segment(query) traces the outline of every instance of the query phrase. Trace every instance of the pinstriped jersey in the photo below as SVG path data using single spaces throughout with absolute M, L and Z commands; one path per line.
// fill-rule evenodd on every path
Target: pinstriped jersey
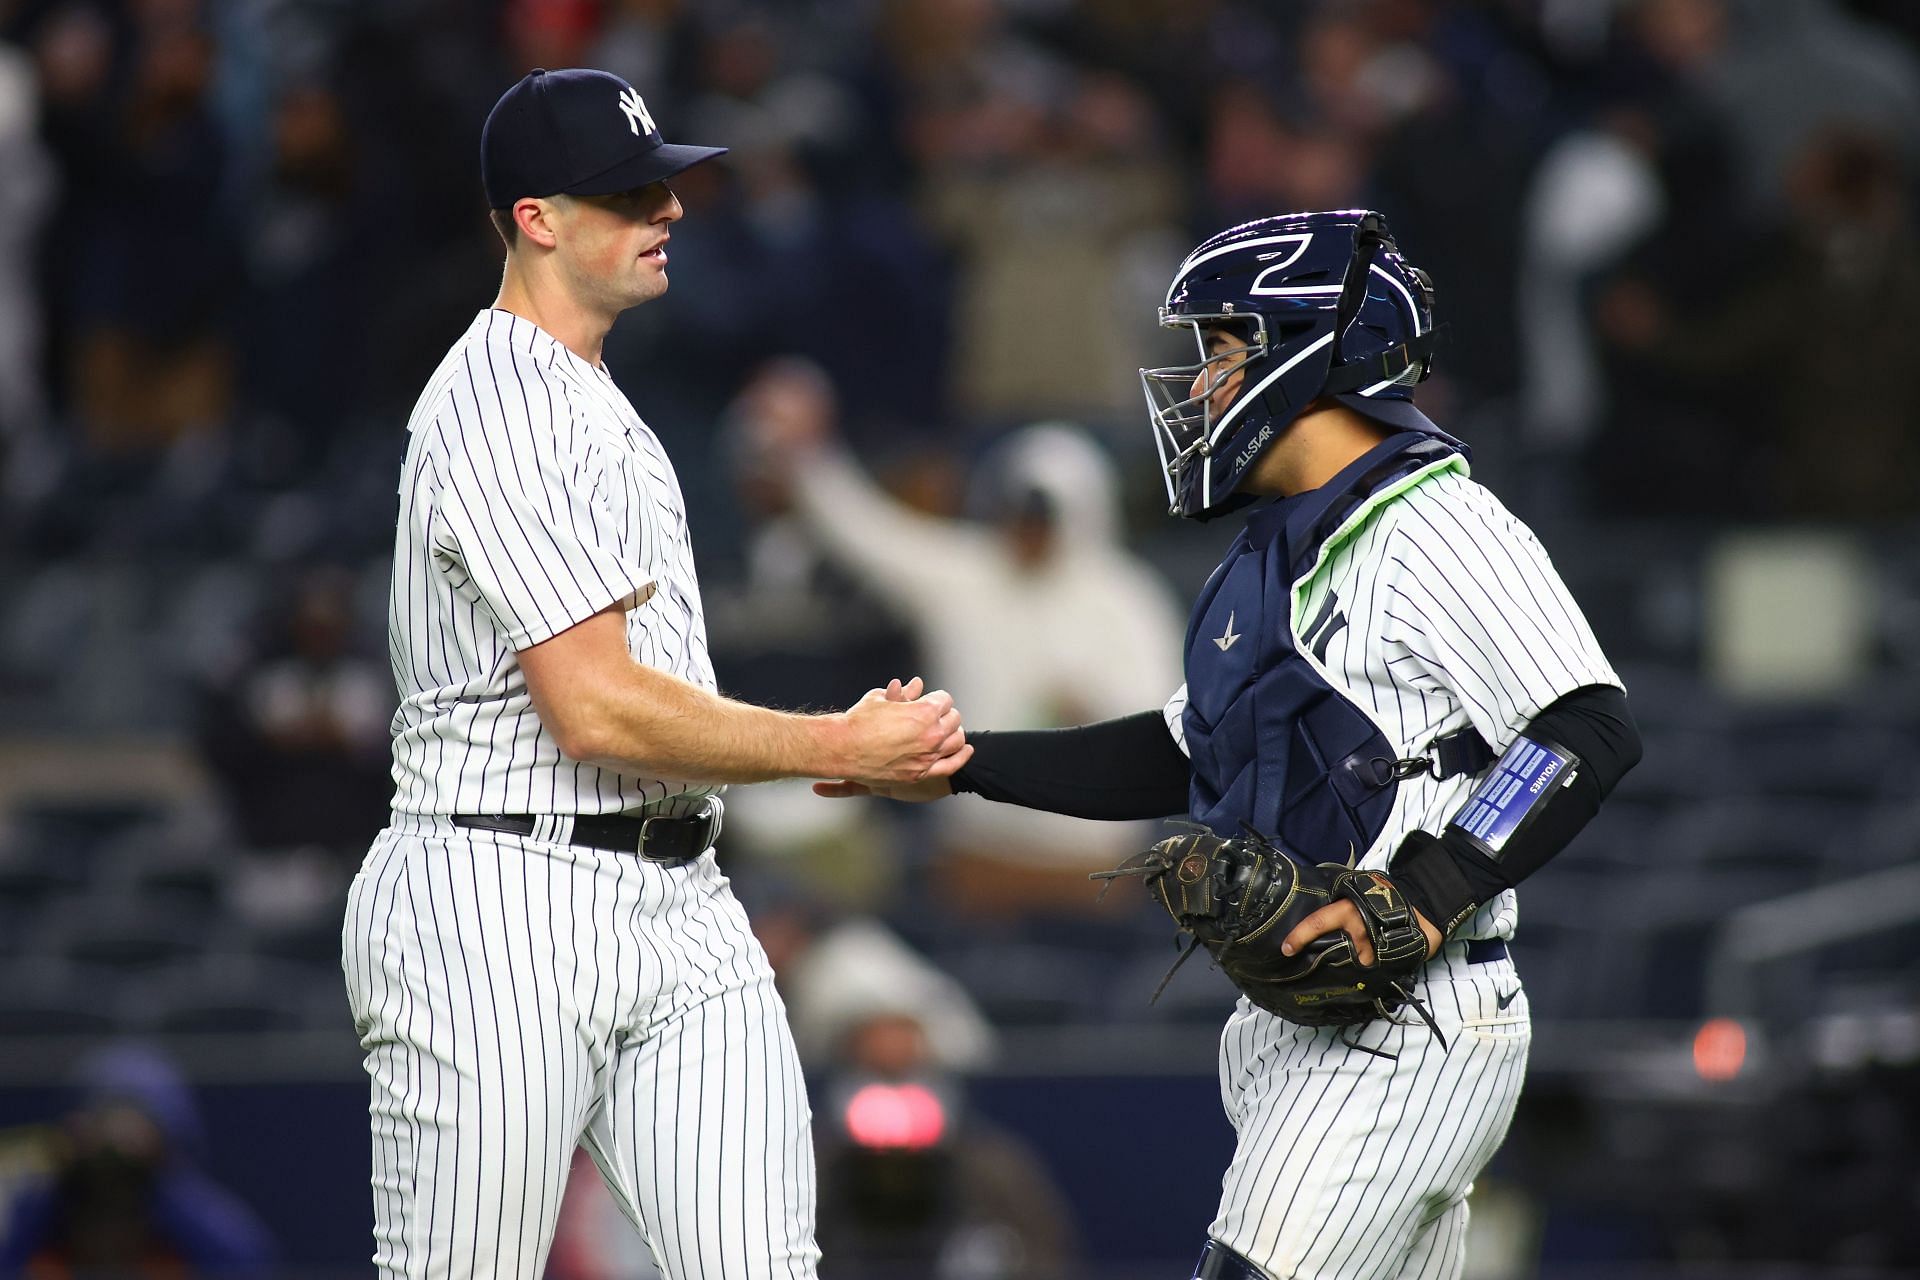
M 1620 683 L 1536 537 L 1487 490 L 1469 478 L 1466 458 L 1453 454 L 1360 506 L 1322 543 L 1318 561 L 1294 582 L 1288 612 L 1296 652 L 1325 682 L 1366 715 L 1401 758 L 1425 755 L 1433 741 L 1472 725 L 1499 752 L 1546 706 L 1583 685 Z M 1398 784 L 1386 823 L 1360 863 L 1381 870 L 1407 833 L 1418 828 L 1437 833 L 1466 800 L 1477 778 L 1416 776 Z M 1510 890 L 1485 905 L 1454 934 L 1461 938 L 1507 936 L 1517 920 Z M 1185 686 L 1167 706 L 1167 722 L 1184 749 Z
M 565 758 L 535 712 L 516 654 L 612 606 L 625 610 L 628 649 L 635 660 L 708 689 L 715 688 L 681 491 L 663 447 L 604 370 L 587 362 L 528 320 L 493 308 L 479 314 L 433 375 L 411 415 L 409 450 L 403 470 L 389 612 L 390 658 L 401 703 L 392 723 L 397 812 L 606 814 L 718 789 L 623 774 Z

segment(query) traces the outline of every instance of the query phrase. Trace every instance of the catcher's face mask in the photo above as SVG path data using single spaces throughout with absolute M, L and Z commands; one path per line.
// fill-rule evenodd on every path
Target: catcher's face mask
M 1173 315 L 1162 308 L 1161 326 L 1190 330 L 1198 357 L 1197 363 L 1142 369 L 1140 374 L 1156 445 L 1167 478 L 1170 498 L 1178 494 L 1183 473 L 1213 453 L 1236 398 L 1246 391 L 1246 371 L 1252 362 L 1265 358 L 1271 349 L 1266 318 L 1225 312 Z

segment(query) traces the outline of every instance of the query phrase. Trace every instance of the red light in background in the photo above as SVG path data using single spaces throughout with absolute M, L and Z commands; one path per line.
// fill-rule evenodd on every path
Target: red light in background
M 1738 1075 L 1746 1059 L 1748 1046 L 1746 1033 L 1738 1021 L 1725 1017 L 1710 1019 L 1702 1025 L 1696 1034 L 1693 1045 L 1693 1060 L 1697 1072 L 1702 1079 L 1718 1082 L 1730 1081 Z
M 845 1113 L 846 1129 L 855 1143 L 868 1148 L 921 1150 L 937 1145 L 947 1128 L 945 1111 L 938 1097 L 924 1086 L 913 1084 L 898 1085 L 870 1084 L 858 1090 L 848 1102 Z

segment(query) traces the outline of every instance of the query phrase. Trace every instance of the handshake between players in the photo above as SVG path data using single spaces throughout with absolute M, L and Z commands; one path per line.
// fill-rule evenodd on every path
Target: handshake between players
M 943 708 L 941 724 L 952 723 L 953 731 L 929 760 L 924 754 L 901 758 L 902 769 L 884 780 L 877 775 L 859 780 L 851 778 L 813 783 L 815 793 L 831 799 L 873 795 L 909 802 L 927 802 L 953 794 L 952 778 L 973 755 L 973 746 L 965 744 L 959 711 L 945 690 L 923 695 L 923 680 L 917 676 L 904 684 L 896 678 L 883 690 L 871 690 L 853 710 L 858 711 L 878 701 L 908 705 L 918 700 Z M 1352 961 L 1363 968 L 1374 968 L 1381 958 L 1376 945 L 1382 931 L 1369 913 L 1366 897 L 1323 897 L 1315 910 L 1295 912 L 1277 941 L 1285 957 L 1308 951 L 1310 944 L 1343 935 L 1352 949 Z M 1438 951 L 1443 938 L 1439 930 L 1419 912 L 1409 910 L 1407 928 L 1421 964 Z M 1372 996 L 1351 1003 L 1372 1018 Z M 1183 921 L 1180 913 L 1168 904 L 1177 922 L 1192 932 L 1192 921 Z M 917 776 L 910 771 L 924 760 L 925 766 Z M 1191 842 L 1194 836 L 1174 838 Z
M 928 794 L 947 794 L 947 779 L 967 762 L 974 750 L 966 741 L 960 713 L 951 695 L 942 689 L 924 693 L 924 682 L 917 676 L 904 684 L 895 678 L 886 689 L 872 689 L 842 715 L 846 724 L 846 780 L 818 786 L 846 789 L 835 794 L 892 794 L 906 787 L 940 788 Z

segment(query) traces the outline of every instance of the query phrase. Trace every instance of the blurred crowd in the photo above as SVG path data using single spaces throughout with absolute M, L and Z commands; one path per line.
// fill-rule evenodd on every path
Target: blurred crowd
M 1134 370 L 1156 347 L 1151 308 L 1171 263 L 1198 237 L 1245 217 L 1298 208 L 1376 205 L 1439 284 L 1447 336 L 1434 410 L 1466 427 L 1491 414 L 1578 477 L 1572 489 L 1599 512 L 1843 518 L 1911 515 L 1915 393 L 1890 372 L 1915 340 L 1913 183 L 1920 87 L 1911 8 L 1890 0 L 1346 1 L 1277 5 L 1238 0 L 723 0 L 361 0 L 10 0 L 0 11 L 0 149 L 8 172 L 0 247 L 0 406 L 10 533 L 30 547 L 67 547 L 110 535 L 353 558 L 385 537 L 378 503 L 287 511 L 273 497 L 385 488 L 397 425 L 423 371 L 488 292 L 498 251 L 479 204 L 476 127 L 498 89 L 529 65 L 604 65 L 638 85 L 671 136 L 729 144 L 729 164 L 685 175 L 674 301 L 623 324 L 608 360 L 691 471 L 709 552 L 734 551 L 725 471 L 708 446 L 711 423 L 751 369 L 774 355 L 808 356 L 839 386 L 849 439 L 895 461 L 932 453 L 963 462 L 1001 430 L 1042 416 L 1079 418 L 1138 459 Z M 163 484 L 192 517 L 125 512 L 103 529 L 86 499 Z
M 1176 687 L 1183 605 L 1225 538 L 1168 519 L 1133 371 L 1170 354 L 1153 319 L 1171 269 L 1193 242 L 1237 220 L 1295 209 L 1373 206 L 1437 285 L 1443 345 L 1421 405 L 1470 442 L 1512 506 L 1539 525 L 1617 657 L 1692 660 L 1674 530 L 1819 524 L 1898 547 L 1920 511 L 1920 386 L 1904 370 L 1920 343 L 1920 8 L 1901 0 L 0 0 L 0 589 L 0 713 L 13 735 L 144 733 L 184 744 L 218 812 L 115 829 L 91 886 L 0 829 L 1 959 L 47 979 L 5 983 L 0 1016 L 70 1016 L 72 976 L 41 964 L 33 894 L 194 890 L 242 917 L 232 934 L 180 920 L 144 939 L 184 965 L 214 938 L 258 962 L 176 982 L 132 1016 L 132 1029 L 286 1029 L 308 1015 L 248 999 L 284 987 L 279 958 L 331 965 L 339 894 L 387 803 L 385 595 L 406 412 L 424 377 L 496 286 L 501 251 L 479 193 L 478 129 L 496 95 L 529 67 L 603 66 L 636 84 L 668 139 L 730 146 L 729 159 L 681 175 L 670 295 L 623 318 L 607 341 L 606 364 L 669 449 L 686 492 L 719 679 L 728 693 L 787 706 L 841 706 L 896 673 L 950 686 L 976 728 L 1063 725 L 1157 706 Z M 942 1257 L 940 1276 L 1051 1275 L 1074 1250 L 1030 1154 L 966 1114 L 964 1075 L 992 1058 L 992 1018 L 1041 1024 L 1140 1002 L 1164 964 L 1161 923 L 1087 894 L 1085 875 L 1139 836 L 962 803 L 906 814 L 769 785 L 730 798 L 727 856 L 775 954 L 822 1096 L 823 1229 L 842 1258 Z M 1750 734 L 1751 771 L 1695 747 L 1738 723 L 1687 684 L 1642 683 L 1658 794 L 1619 805 L 1616 846 L 1638 851 L 1678 807 L 1764 774 L 1769 737 Z M 1861 758 L 1859 725 L 1831 727 L 1834 801 L 1886 828 L 1873 848 L 1909 857 L 1920 826 Z M 586 1192 L 555 1274 L 605 1275 Z M 47 922 L 132 955 L 123 917 L 78 907 Z M 1150 1016 L 1211 1022 L 1224 992 L 1199 983 Z M 808 1000 L 865 970 L 895 975 L 846 1007 Z M 1887 608 L 1874 634 L 1920 641 L 1920 611 Z M 1891 699 L 1871 742 L 1911 755 Z M 221 859 L 242 848 L 271 873 L 234 876 Z M 1782 776 L 1806 777 L 1805 738 L 1792 736 Z M 333 972 L 320 1025 L 346 1027 Z
M 199 724 L 216 769 L 235 779 L 336 756 L 334 795 L 354 793 L 375 749 L 381 590 L 404 417 L 423 373 L 491 292 L 500 253 L 477 190 L 477 126 L 498 90 L 530 65 L 604 65 L 638 85 L 671 137 L 730 145 L 729 162 L 684 174 L 672 297 L 617 326 L 606 359 L 676 457 L 709 590 L 723 681 L 753 695 L 818 705 L 866 687 L 876 658 L 915 654 L 913 631 L 939 633 L 889 579 L 839 583 L 879 605 L 813 634 L 762 599 L 787 498 L 765 482 L 785 465 L 735 400 L 769 362 L 803 360 L 834 402 L 833 436 L 900 503 L 935 517 L 982 514 L 992 448 L 1039 418 L 1074 421 L 1118 462 L 1109 534 L 1173 565 L 1184 534 L 1163 518 L 1132 371 L 1167 350 L 1152 316 L 1170 266 L 1197 239 L 1237 219 L 1288 209 L 1374 205 L 1438 283 L 1444 347 L 1422 403 L 1525 483 L 1509 497 L 1520 511 L 1686 520 L 1894 522 L 1920 514 L 1920 393 L 1898 370 L 1920 340 L 1914 177 L 1920 154 L 1920 17 L 1898 0 L 1364 0 L 1278 5 L 1242 0 L 410 0 L 10 0 L 0 7 L 0 555 L 13 568 L 137 565 L 173 575 L 167 689 L 141 675 L 91 673 L 75 695 L 92 723 Z M 26 591 L 34 616 L 0 636 L 0 694 L 73 668 L 60 626 L 92 579 L 43 576 Z M 315 665 L 376 667 L 294 691 Z M 300 699 L 332 703 L 323 729 Z M 846 580 L 872 571 L 828 553 Z

